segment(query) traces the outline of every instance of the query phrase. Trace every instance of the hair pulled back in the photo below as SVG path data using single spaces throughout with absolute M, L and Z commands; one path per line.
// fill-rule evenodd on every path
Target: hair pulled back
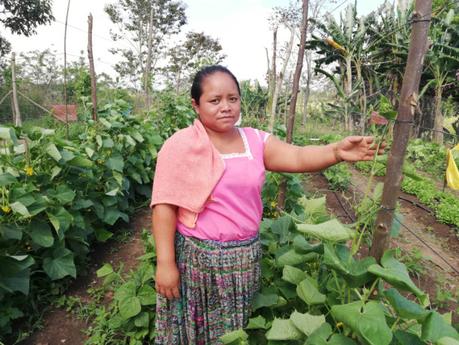
M 202 84 L 205 78 L 218 72 L 224 73 L 230 76 L 234 81 L 236 85 L 238 90 L 239 96 L 241 95 L 240 88 L 239 84 L 237 79 L 231 71 L 225 67 L 220 65 L 211 65 L 203 68 L 197 72 L 193 80 L 191 91 L 191 98 L 195 100 L 195 101 L 199 106 L 199 101 L 202 94 Z

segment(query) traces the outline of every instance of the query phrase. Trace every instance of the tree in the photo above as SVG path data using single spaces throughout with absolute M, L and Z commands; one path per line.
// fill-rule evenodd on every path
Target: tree
M 36 33 L 37 26 L 47 24 L 54 20 L 52 13 L 52 0 L 0 0 L 0 21 L 4 27 L 8 29 L 13 33 L 28 36 Z M 10 51 L 11 47 L 10 43 L 5 38 L 0 35 L 0 57 L 2 57 Z
M 153 82 L 152 72 L 155 71 L 157 62 L 166 52 L 167 38 L 180 32 L 181 27 L 186 23 L 185 6 L 181 1 L 167 0 L 121 0 L 105 6 L 105 11 L 109 16 L 112 22 L 117 25 L 117 31 L 111 31 L 112 38 L 116 42 L 124 39 L 130 44 L 131 48 L 122 48 L 118 45 L 110 51 L 121 56 L 122 61 L 115 65 L 115 70 L 120 74 L 121 78 L 127 78 L 134 86 L 138 87 L 140 82 L 147 97 L 151 90 Z
M 175 86 L 176 93 L 178 93 L 183 87 L 186 82 L 187 86 L 191 79 L 191 76 L 204 65 L 208 65 L 217 64 L 223 61 L 226 56 L 222 52 L 222 47 L 218 40 L 206 35 L 202 32 L 188 32 L 184 41 L 169 50 L 169 63 L 166 69 L 166 73 L 170 75 L 170 78 Z

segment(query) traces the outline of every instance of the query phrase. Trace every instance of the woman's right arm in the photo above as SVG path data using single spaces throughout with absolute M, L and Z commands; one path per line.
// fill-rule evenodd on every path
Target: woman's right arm
M 157 292 L 161 295 L 170 299 L 180 297 L 179 288 L 180 277 L 175 258 L 175 237 L 177 217 L 177 207 L 169 204 L 159 204 L 154 207 L 152 215 L 152 227 L 156 250 L 157 260 L 157 264 L 155 280 L 155 287 Z

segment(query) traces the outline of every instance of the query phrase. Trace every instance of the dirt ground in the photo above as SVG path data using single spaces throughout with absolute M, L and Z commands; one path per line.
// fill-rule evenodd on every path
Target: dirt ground
M 402 193 L 404 199 L 400 201 L 400 210 L 404 217 L 403 222 L 411 231 L 401 227 L 400 236 L 392 241 L 391 245 L 400 247 L 405 251 L 410 251 L 414 248 L 418 248 L 422 253 L 422 263 L 424 270 L 424 274 L 413 278 L 418 285 L 429 294 L 432 302 L 435 297 L 438 282 L 442 281 L 443 288 L 454 290 L 459 287 L 459 276 L 455 270 L 459 272 L 459 240 L 453 229 L 443 224 L 437 223 L 432 215 L 424 209 L 415 205 L 416 198 Z M 143 254 L 143 247 L 140 237 L 141 229 L 149 229 L 151 220 L 149 209 L 144 209 L 133 217 L 133 222 L 130 226 L 132 237 L 128 242 L 124 243 L 112 241 L 106 244 L 99 245 L 94 250 L 91 257 L 91 265 L 88 275 L 77 279 L 70 289 L 67 295 L 80 297 L 84 301 L 89 299 L 87 289 L 100 283 L 96 278 L 96 270 L 108 262 L 115 266 L 122 262 L 127 272 L 137 264 L 136 258 Z M 88 324 L 62 309 L 55 308 L 45 316 L 44 328 L 25 341 L 20 345 L 82 345 L 86 338 L 82 331 L 87 328 Z M 326 179 L 320 174 L 312 174 L 305 186 L 310 191 L 318 192 L 326 195 L 327 207 L 342 223 L 352 223 L 355 218 L 352 206 L 356 204 L 363 194 L 368 178 L 362 175 L 356 170 L 352 170 L 352 186 L 346 193 L 329 191 Z M 450 303 L 439 310 L 444 312 L 450 310 L 456 310 L 458 304 Z M 457 313 L 454 317 L 455 322 L 459 322 Z
M 89 301 L 88 288 L 97 286 L 100 282 L 96 276 L 96 272 L 104 263 L 110 263 L 113 267 L 117 267 L 121 262 L 124 266 L 124 271 L 128 272 L 137 265 L 137 258 L 144 254 L 141 233 L 143 229 L 150 229 L 151 217 L 151 213 L 149 209 L 143 209 L 132 217 L 132 223 L 127 227 L 131 234 L 131 237 L 127 243 L 112 241 L 97 245 L 91 253 L 91 261 L 88 273 L 85 277 L 79 277 L 72 285 L 66 295 L 78 297 L 83 301 Z M 20 345 L 82 345 L 87 338 L 83 332 L 88 326 L 86 322 L 78 319 L 75 315 L 60 308 L 54 308 L 45 316 L 44 323 L 44 328 L 37 332 L 27 339 L 20 343 Z

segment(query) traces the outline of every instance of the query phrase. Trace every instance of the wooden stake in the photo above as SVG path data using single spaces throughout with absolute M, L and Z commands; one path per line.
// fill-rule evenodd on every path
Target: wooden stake
M 91 83 L 92 105 L 92 119 L 97 122 L 97 84 L 95 71 L 94 64 L 93 54 L 92 39 L 93 17 L 91 13 L 88 17 L 88 56 L 90 71 Z
M 67 140 L 69 137 L 69 127 L 68 110 L 67 89 L 67 68 L 66 49 L 67 31 L 68 21 L 68 17 L 70 5 L 71 0 L 68 0 L 66 15 L 65 25 L 64 38 L 64 94 L 65 112 L 66 130 L 66 134 Z
M 12 94 L 14 121 L 14 125 L 18 127 L 22 127 L 22 121 L 18 102 L 17 95 L 16 79 L 15 62 L 15 53 L 13 52 L 11 56 L 11 60 L 12 80 L 12 90 L 13 96 Z
M 389 245 L 389 235 L 393 220 L 396 203 L 400 190 L 400 186 L 402 178 L 402 168 L 405 154 L 409 139 L 409 135 L 414 119 L 414 112 L 418 101 L 417 97 L 422 69 L 423 62 L 427 47 L 427 37 L 430 23 L 432 8 L 432 0 L 416 0 L 415 9 L 413 16 L 413 21 L 410 46 L 401 92 L 398 114 L 394 128 L 394 139 L 388 159 L 386 175 L 381 204 L 381 208 L 377 214 L 376 227 L 374 231 L 370 255 L 375 257 L 379 261 Z

